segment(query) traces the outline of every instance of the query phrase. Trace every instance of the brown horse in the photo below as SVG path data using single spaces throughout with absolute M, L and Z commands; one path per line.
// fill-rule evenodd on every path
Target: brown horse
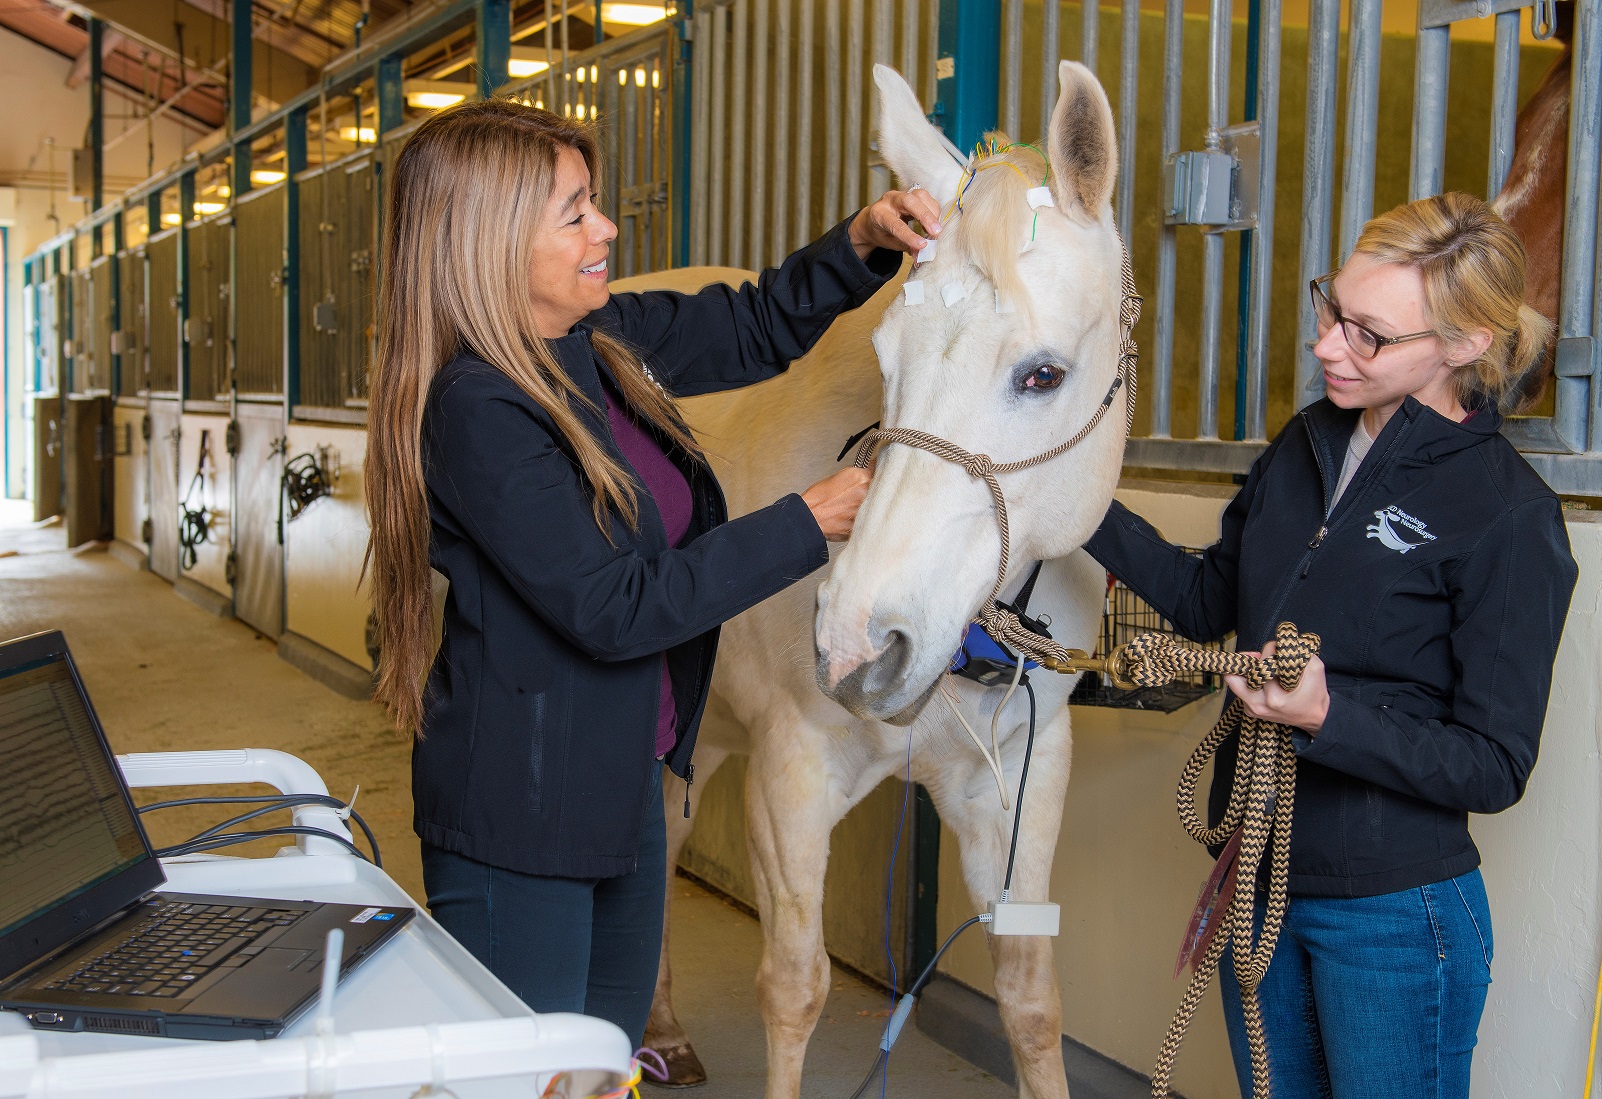
M 1527 303 L 1555 323 L 1558 319 L 1569 129 L 1574 2 L 1566 0 L 1558 4 L 1553 36 L 1564 48 L 1517 115 L 1513 158 L 1505 184 L 1492 205 L 1518 233 L 1528 255 Z M 1544 367 L 1532 387 L 1543 389 L 1551 373 L 1552 349 L 1549 344 Z

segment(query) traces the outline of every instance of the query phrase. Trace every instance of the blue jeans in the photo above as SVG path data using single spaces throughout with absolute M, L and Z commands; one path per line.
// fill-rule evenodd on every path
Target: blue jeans
M 659 767 L 652 781 L 637 869 L 628 875 L 597 880 L 535 876 L 489 866 L 426 843 L 422 844 L 422 868 L 429 909 L 434 918 L 535 1012 L 578 1012 L 615 1023 L 638 1048 L 642 1042 L 656 982 L 664 918 L 666 840 Z
M 1479 870 L 1419 888 L 1365 898 L 1292 897 L 1260 994 L 1274 1099 L 1467 1099 L 1471 1060 L 1489 983 L 1493 946 L 1489 906 Z M 1225 951 L 1219 973 L 1232 1052 L 1243 1097 L 1251 1095 L 1251 1061 L 1231 951 Z

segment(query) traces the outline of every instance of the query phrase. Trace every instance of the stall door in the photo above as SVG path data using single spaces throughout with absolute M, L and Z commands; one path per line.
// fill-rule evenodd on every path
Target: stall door
M 33 398 L 34 449 L 33 520 L 38 522 L 61 513 L 63 492 L 62 461 L 63 428 L 61 408 L 62 402 L 59 395 L 52 394 Z
M 68 547 L 111 537 L 109 478 L 111 449 L 110 445 L 111 397 L 71 394 L 66 399 L 65 422 L 66 531 Z
M 150 482 L 150 534 L 148 538 L 151 571 L 169 581 L 174 581 L 178 574 L 178 452 L 180 429 L 180 402 L 151 399 L 148 412 L 151 433 L 149 440 Z
M 236 540 L 235 615 L 268 637 L 277 638 L 282 630 L 283 572 L 283 547 L 279 538 L 280 487 L 284 460 L 283 411 L 281 404 L 239 404 L 238 411 L 239 448 L 234 460 Z

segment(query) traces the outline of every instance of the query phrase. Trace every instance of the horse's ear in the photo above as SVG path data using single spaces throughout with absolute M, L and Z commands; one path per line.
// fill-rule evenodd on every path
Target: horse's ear
M 916 96 L 903 77 L 895 70 L 883 64 L 874 64 L 874 77 L 880 100 L 879 146 L 882 157 L 892 170 L 903 188 L 919 185 L 930 193 L 943 208 L 955 199 L 961 168 L 948 150 L 938 130 L 928 121 Z
M 1052 114 L 1047 140 L 1051 173 L 1051 187 L 1056 206 L 1073 216 L 1076 209 L 1089 220 L 1099 220 L 1109 206 L 1116 176 L 1117 148 L 1113 117 L 1105 91 L 1090 70 L 1078 62 L 1062 61 L 1059 66 L 1060 96 Z

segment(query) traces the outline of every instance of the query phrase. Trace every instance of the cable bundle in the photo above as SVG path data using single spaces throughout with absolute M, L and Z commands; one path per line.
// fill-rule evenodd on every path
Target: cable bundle
M 331 840 L 349 849 L 353 854 L 382 869 L 381 857 L 375 836 L 362 817 L 347 803 L 327 794 L 281 794 L 260 796 L 217 796 L 176 799 L 137 807 L 140 815 L 162 809 L 202 804 L 255 804 L 259 807 L 219 823 L 182 842 L 156 850 L 157 858 L 167 858 L 201 852 L 278 835 L 309 835 Z M 325 829 L 299 825 L 288 825 L 265 829 L 230 832 L 225 830 L 266 814 L 300 805 L 318 805 L 334 808 L 355 821 L 368 841 L 372 854 L 370 858 L 346 838 Z

